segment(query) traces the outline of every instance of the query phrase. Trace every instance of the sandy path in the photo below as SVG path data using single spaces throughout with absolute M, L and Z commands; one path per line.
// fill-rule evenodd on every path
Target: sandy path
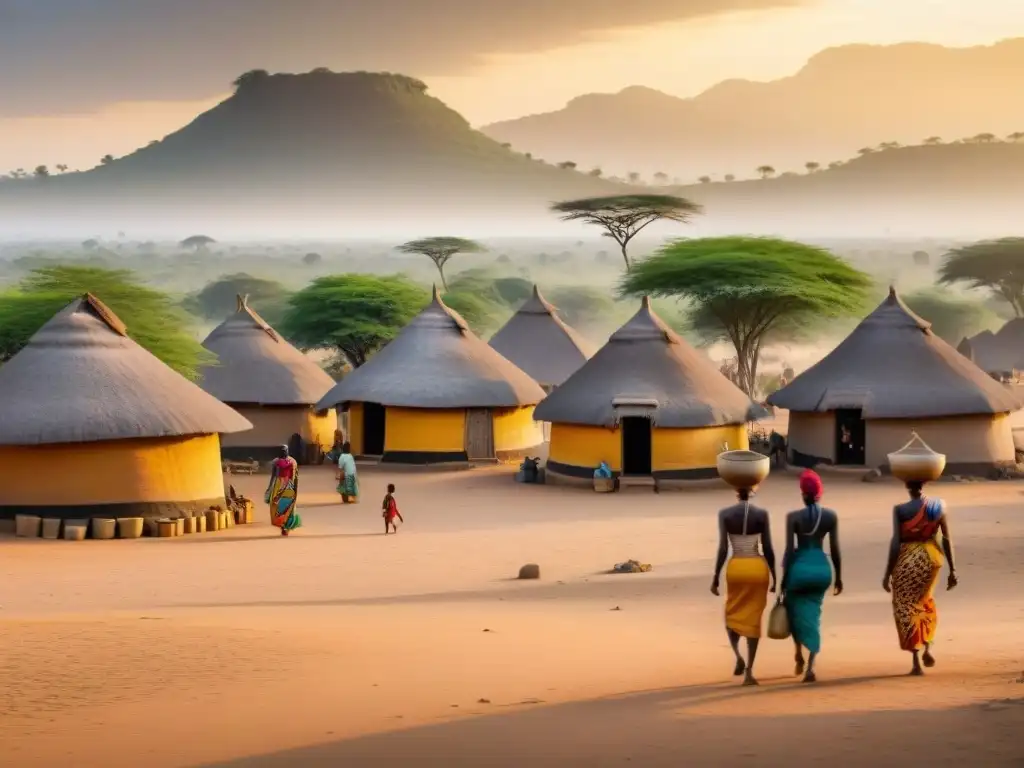
M 1024 598 L 1019 589 L 1024 540 L 1019 483 L 940 486 L 952 513 L 963 586 L 940 597 L 940 668 L 922 681 L 902 677 L 909 660 L 896 647 L 886 596 L 878 586 L 890 523 L 885 512 L 900 488 L 827 478 L 828 501 L 842 513 L 847 593 L 827 602 L 821 684 L 812 688 L 793 683 L 790 645 L 765 640 L 758 661 L 761 689 L 736 688 L 721 627 L 721 603 L 707 593 L 714 543 L 713 511 L 729 498 L 724 490 L 602 496 L 567 489 L 511 486 L 503 473 L 364 475 L 366 503 L 345 509 L 333 505 L 329 472 L 305 474 L 305 530 L 282 541 L 265 525 L 170 541 L 64 543 L 0 540 L 0 765 L 201 766 L 236 760 L 242 766 L 443 764 L 468 766 L 672 764 L 781 764 L 784 756 L 809 760 L 826 754 L 879 765 L 925 763 L 924 754 L 905 734 L 932 733 L 929 764 L 1020 765 L 1024 758 L 1020 628 L 1024 623 Z M 377 535 L 376 499 L 389 479 L 397 482 L 407 524 L 397 538 Z M 758 500 L 780 515 L 792 502 L 794 480 L 782 475 L 767 484 Z M 612 577 L 598 572 L 629 556 L 655 564 L 651 574 Z M 545 579 L 531 584 L 508 580 L 527 560 L 541 563 Z M 251 492 L 263 480 L 245 478 L 239 484 Z

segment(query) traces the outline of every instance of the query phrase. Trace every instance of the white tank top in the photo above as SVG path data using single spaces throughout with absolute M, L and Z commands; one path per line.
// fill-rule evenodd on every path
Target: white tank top
M 746 534 L 749 510 L 749 501 L 746 501 L 744 510 L 743 533 L 739 534 L 728 533 L 728 535 L 734 557 L 760 557 L 759 545 L 761 534 Z

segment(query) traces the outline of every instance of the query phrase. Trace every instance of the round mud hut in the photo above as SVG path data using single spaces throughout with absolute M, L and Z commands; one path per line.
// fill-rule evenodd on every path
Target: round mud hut
M 747 422 L 761 417 L 764 411 L 719 371 L 710 359 L 684 341 L 654 313 L 646 296 L 638 313 L 610 337 L 606 345 L 536 408 L 534 418 L 552 423 L 547 471 L 549 478 L 591 480 L 596 466 L 605 461 L 616 476 L 647 478 L 662 481 L 716 478 L 717 455 L 724 450 L 748 449 Z
M 499 331 L 493 335 L 489 342 L 490 346 L 533 378 L 548 392 L 559 386 L 583 365 L 595 353 L 595 348 L 558 316 L 557 309 L 544 299 L 536 285 L 533 294 Z
M 337 427 L 337 414 L 333 409 L 317 410 L 315 405 L 335 384 L 334 380 L 315 362 L 285 340 L 250 307 L 245 296 L 238 296 L 236 311 L 210 333 L 203 343 L 204 347 L 218 357 L 218 362 L 200 369 L 200 385 L 206 392 L 229 405 L 253 424 L 253 430 L 221 437 L 221 453 L 226 459 L 267 461 L 276 457 L 279 447 L 290 442 L 296 433 L 308 449 L 305 455 L 295 456 L 301 462 L 316 460 L 314 455 L 332 448 Z
M 831 353 L 767 399 L 771 405 L 789 410 L 788 444 L 792 463 L 802 466 L 829 465 L 861 466 L 888 469 L 887 454 L 900 449 L 915 430 L 930 447 L 947 456 L 946 472 L 953 474 L 989 474 L 994 467 L 1014 464 L 1015 454 L 1009 415 L 1022 406 L 1012 389 L 994 380 L 977 365 L 933 333 L 928 322 L 913 313 L 899 298 L 894 288 L 886 299 Z
M 346 407 L 349 418 L 349 438 L 355 455 L 381 457 L 381 461 L 411 464 L 431 464 L 512 458 L 534 453 L 543 442 L 543 430 L 533 419 L 534 406 L 545 396 L 539 384 L 472 333 L 462 317 L 442 302 L 435 287 L 431 303 L 387 345 L 341 381 L 316 405 L 320 409 Z
M 127 336 L 126 328 L 113 312 L 92 295 L 85 295 L 67 306 L 44 325 L 21 351 L 0 367 L 0 459 L 9 475 L 0 489 L 0 517 L 30 514 L 53 518 L 188 516 L 226 502 L 218 436 L 252 429 L 246 419 L 165 365 Z

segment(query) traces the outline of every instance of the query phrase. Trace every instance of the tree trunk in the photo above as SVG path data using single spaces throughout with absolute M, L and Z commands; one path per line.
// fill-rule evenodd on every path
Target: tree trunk
M 628 255 L 627 248 L 625 244 L 620 244 L 621 253 L 624 260 L 625 266 L 627 273 L 631 271 L 631 263 Z

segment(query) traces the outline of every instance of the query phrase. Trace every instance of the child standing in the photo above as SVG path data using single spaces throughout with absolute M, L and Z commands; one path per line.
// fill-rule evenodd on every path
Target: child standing
M 398 533 L 397 525 L 395 518 L 404 523 L 404 519 L 399 511 L 394 495 L 396 489 L 394 484 L 387 485 L 387 492 L 382 504 L 382 514 L 385 524 L 385 535 L 391 532 Z

